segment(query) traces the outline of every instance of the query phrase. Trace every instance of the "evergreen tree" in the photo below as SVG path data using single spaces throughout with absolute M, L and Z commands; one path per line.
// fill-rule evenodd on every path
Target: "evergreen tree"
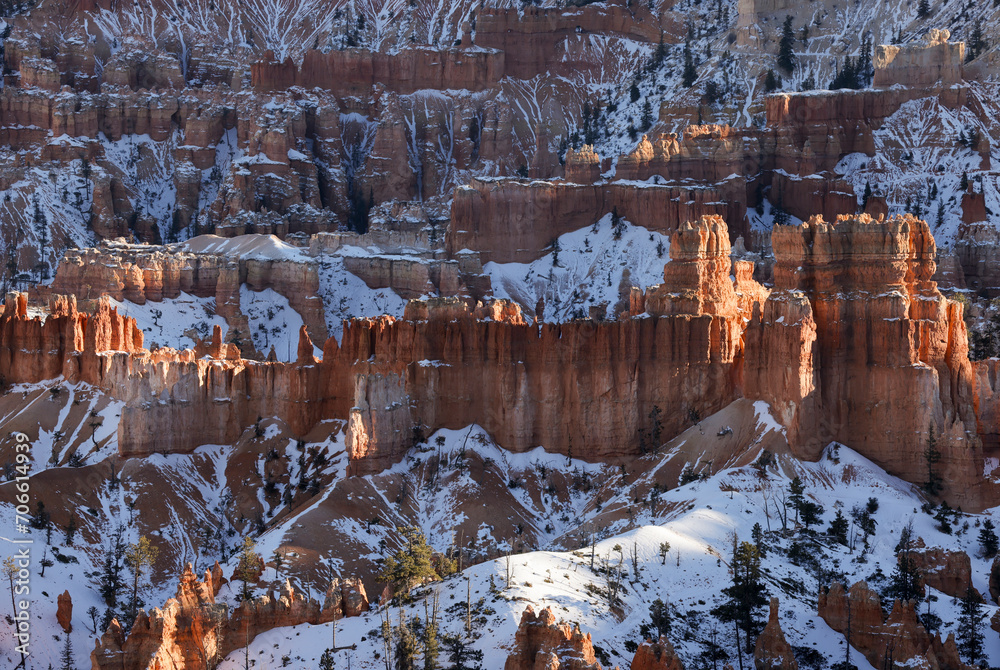
M 425 616 L 426 622 L 423 635 L 423 646 L 424 650 L 423 661 L 423 670 L 437 670 L 438 666 L 438 659 L 440 643 L 438 639 L 436 610 L 432 615 L 427 613 L 427 604 L 425 600 Z
M 472 649 L 464 637 L 456 634 L 457 635 L 446 635 L 443 639 L 448 658 L 450 664 L 447 670 L 482 670 L 483 651 Z
M 925 18 L 930 15 L 929 0 L 919 0 L 917 14 L 919 18 Z
M 831 522 L 829 528 L 828 533 L 833 540 L 842 545 L 847 546 L 848 544 L 847 536 L 848 528 L 848 521 L 840 509 L 837 509 L 835 517 Z
M 75 515 L 71 514 L 71 516 L 65 532 L 65 545 L 68 547 L 72 547 L 73 545 L 75 534 L 77 528 L 75 519 Z
M 872 191 L 870 183 L 871 182 L 866 180 L 865 188 L 863 193 L 862 202 L 862 210 L 864 211 L 867 207 L 869 201 L 872 195 Z
M 788 225 L 790 220 L 788 213 L 784 210 L 783 201 L 783 194 L 779 192 L 777 202 L 772 206 L 773 226 L 781 226 Z
M 766 557 L 766 546 L 763 534 L 763 529 L 758 521 L 752 528 L 751 533 L 752 539 L 762 559 Z
M 656 49 L 651 60 L 650 69 L 652 71 L 656 70 L 664 61 L 666 57 L 666 46 L 663 39 L 663 33 L 661 32 L 660 38 Z
M 983 523 L 979 535 L 979 541 L 981 545 L 984 557 L 991 558 L 995 556 L 1000 548 L 998 545 L 998 537 L 995 531 L 995 526 L 991 519 L 987 518 Z
M 850 515 L 859 529 L 862 531 L 863 547 L 864 552 L 868 552 L 870 539 L 875 534 L 877 523 L 873 515 L 874 511 L 870 505 L 865 508 L 856 507 L 852 508 Z
M 855 64 L 855 88 L 865 88 L 871 84 L 874 74 L 874 67 L 872 61 L 872 35 L 866 34 L 862 41 L 861 52 Z
M 829 88 L 832 90 L 841 89 L 858 89 L 858 79 L 856 66 L 854 61 L 850 56 L 846 56 L 843 67 L 839 69 L 834 79 Z
M 687 88 L 691 88 L 697 79 L 697 73 L 691 48 L 690 40 L 686 40 L 683 55 L 683 59 L 682 84 Z
M 643 103 L 641 119 L 640 120 L 643 130 L 647 130 L 653 126 L 653 116 L 651 104 L 648 98 Z
M 888 590 L 888 596 L 904 601 L 915 600 L 921 598 L 923 594 L 923 589 L 921 583 L 921 576 L 912 553 L 914 545 L 912 521 L 902 529 L 899 543 L 896 545 L 897 563 L 891 578 Z
M 822 514 L 824 510 L 822 506 L 811 500 L 805 499 L 799 510 L 802 522 L 808 532 L 811 526 L 816 525 L 820 523 Z
M 637 83 L 633 82 L 630 88 L 630 99 L 632 103 L 636 102 L 640 97 L 640 92 Z
M 407 622 L 401 617 L 400 623 L 397 628 L 396 641 L 395 670 L 416 670 L 417 644 L 416 638 Z
M 51 522 L 49 513 L 46 510 L 44 502 L 38 501 L 36 505 L 36 509 L 34 515 L 30 519 L 29 524 L 32 528 L 40 530 L 48 528 Z
M 432 564 L 432 549 L 427 545 L 425 537 L 418 527 L 397 527 L 398 532 L 403 536 L 404 546 L 393 555 L 385 559 L 379 580 L 389 585 L 393 592 L 407 594 L 411 588 L 429 578 L 433 578 L 437 576 Z
M 661 599 L 657 598 L 651 605 L 649 609 L 652 629 L 656 631 L 657 638 L 668 635 L 671 627 L 671 617 L 668 604 L 664 603 Z
M 142 536 L 137 543 L 130 544 L 125 554 L 125 563 L 133 571 L 133 581 L 131 598 L 126 613 L 126 620 L 122 626 L 130 629 L 141 606 L 141 600 L 139 596 L 139 587 L 143 577 L 148 569 L 152 567 L 158 557 L 158 548 L 152 545 L 147 536 Z
M 796 63 L 796 58 L 793 51 L 793 47 L 795 42 L 795 37 L 792 25 L 793 20 L 791 15 L 787 15 L 783 24 L 782 35 L 779 42 L 779 47 L 777 61 L 778 66 L 787 73 L 792 74 Z
M 253 596 L 253 586 L 263 567 L 263 561 L 255 550 L 256 543 L 251 537 L 246 536 L 241 546 L 238 563 L 233 576 L 242 582 L 240 596 L 240 601 L 249 601 Z
M 625 227 L 623 218 L 619 214 L 616 205 L 612 212 L 611 223 L 613 231 L 613 240 L 620 240 L 624 232 Z
M 981 17 L 977 17 L 974 22 L 973 29 L 969 38 L 967 47 L 966 62 L 970 62 L 978 57 L 989 48 L 984 36 Z
M 61 659 L 62 663 L 61 670 L 75 670 L 72 645 L 70 633 L 66 632 L 64 644 L 61 654 Z
M 113 608 L 117 607 L 119 594 L 123 585 L 122 573 L 125 548 L 123 541 L 123 526 L 119 525 L 112 532 L 105 553 L 100 581 L 100 594 L 107 606 Z M 106 624 L 101 628 L 106 630 Z
M 734 624 L 739 639 L 739 631 L 743 632 L 742 644 L 747 652 L 751 652 L 763 626 L 761 613 L 767 602 L 767 592 L 762 580 L 759 551 L 752 543 L 734 541 L 734 552 L 731 566 L 732 578 L 731 585 L 722 590 L 727 599 L 711 612 L 721 620 Z
M 967 172 L 963 171 L 962 176 L 960 182 L 960 190 L 965 193 L 968 189 L 969 183 Z
M 765 78 L 764 87 L 766 94 L 774 91 L 781 87 L 781 79 L 775 73 L 773 69 L 768 69 Z
M 799 519 L 799 514 L 805 499 L 804 496 L 805 487 L 800 477 L 795 476 L 789 485 L 788 498 L 790 504 L 796 513 L 796 524 Z
M 957 630 L 958 649 L 966 661 L 972 665 L 977 665 L 984 661 L 983 606 L 979 595 L 970 585 L 960 603 L 960 611 Z

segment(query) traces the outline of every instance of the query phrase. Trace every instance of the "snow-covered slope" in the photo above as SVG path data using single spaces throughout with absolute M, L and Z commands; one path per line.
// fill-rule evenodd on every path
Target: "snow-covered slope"
M 816 589 L 835 578 L 849 583 L 865 579 L 877 589 L 883 587 L 896 562 L 894 547 L 908 522 L 927 544 L 977 553 L 976 527 L 983 517 L 966 517 L 953 535 L 940 532 L 931 518 L 919 509 L 924 502 L 912 486 L 889 476 L 872 463 L 844 446 L 830 445 L 819 463 L 803 463 L 784 458 L 763 477 L 752 467 L 725 469 L 701 481 L 674 488 L 660 496 L 666 514 L 651 514 L 643 504 L 634 505 L 635 518 L 628 529 L 595 542 L 593 570 L 589 542 L 574 551 L 536 551 L 488 561 L 418 591 L 417 602 L 338 622 L 337 645 L 359 644 L 356 651 L 341 651 L 338 663 L 350 661 L 353 668 L 381 668 L 379 625 L 387 616 L 395 625 L 402 616 L 411 622 L 424 616 L 424 599 L 436 592 L 444 612 L 442 632 L 460 633 L 464 623 L 466 590 L 471 589 L 477 639 L 474 646 L 484 652 L 484 669 L 502 669 L 521 613 L 528 603 L 538 607 L 552 606 L 557 615 L 591 633 L 604 663 L 625 667 L 632 661 L 631 644 L 642 640 L 641 627 L 649 622 L 649 608 L 655 598 L 668 602 L 674 618 L 670 637 L 686 667 L 699 667 L 699 657 L 713 637 L 735 662 L 737 651 L 732 638 L 708 611 L 720 602 L 720 588 L 729 582 L 728 561 L 733 537 L 749 541 L 754 524 L 761 523 L 767 548 L 763 564 L 767 591 L 780 598 L 782 627 L 792 647 L 817 651 L 823 664 L 834 664 L 845 657 L 845 640 L 816 615 Z M 860 540 L 853 552 L 823 536 L 792 530 L 782 532 L 775 501 L 796 474 L 806 483 L 808 496 L 824 506 L 823 529 L 839 509 L 846 514 L 874 498 L 878 501 L 877 530 L 869 551 L 863 553 Z M 331 642 L 331 624 L 274 630 L 252 642 L 249 657 L 266 666 L 279 664 L 284 654 L 303 667 L 312 667 Z M 596 592 L 606 584 L 606 568 L 622 565 L 626 576 L 620 613 L 613 612 Z M 955 631 L 958 609 L 954 599 L 934 591 L 930 607 L 942 620 L 943 634 Z M 973 557 L 973 582 L 978 591 L 987 592 L 988 561 Z M 242 667 L 244 653 L 233 653 L 221 667 L 230 670 Z M 1000 662 L 1000 645 L 989 644 L 989 664 Z M 856 649 L 850 660 L 862 670 L 871 666 Z M 819 580 L 809 558 L 816 558 L 828 573 Z M 659 551 L 663 542 L 671 544 L 665 558 Z M 632 496 L 627 489 L 617 496 Z M 997 609 L 989 604 L 988 616 Z
M 634 286 L 644 289 L 662 281 L 664 264 L 669 260 L 669 237 L 623 221 L 617 236 L 608 213 L 593 226 L 560 236 L 543 257 L 531 263 L 485 263 L 484 272 L 490 276 L 495 297 L 513 299 L 532 315 L 539 300 L 544 300 L 543 321 L 558 321 L 588 317 L 590 309 L 604 307 L 603 314 L 613 318 L 615 305 L 622 299 L 621 290 Z

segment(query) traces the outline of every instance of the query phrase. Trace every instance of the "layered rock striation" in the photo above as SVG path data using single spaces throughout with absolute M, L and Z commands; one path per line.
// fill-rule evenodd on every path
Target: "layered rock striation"
M 23 296 L 0 314 L 0 328 L 8 340 L 25 342 L 0 357 L 0 372 L 9 382 L 41 380 L 61 375 L 89 382 L 126 402 L 119 426 L 119 447 L 123 456 L 190 450 L 202 443 L 230 443 L 259 416 L 277 416 L 299 435 L 326 418 L 348 418 L 348 450 L 356 472 L 371 472 L 399 460 L 412 443 L 415 429 L 459 428 L 477 422 L 510 451 L 525 451 L 541 445 L 552 451 L 591 460 L 616 460 L 659 446 L 642 442 L 641 435 L 656 433 L 668 439 L 690 425 L 693 416 L 708 416 L 740 396 L 743 319 L 730 273 L 728 230 L 720 217 L 708 217 L 675 232 L 664 284 L 650 289 L 644 299 L 646 316 L 612 321 L 577 321 L 561 324 L 529 324 L 514 304 L 501 301 L 472 309 L 457 299 L 440 299 L 410 304 L 403 319 L 384 317 L 346 322 L 341 340 L 327 339 L 322 360 L 314 359 L 308 334 L 302 332 L 298 360 L 289 364 L 245 360 L 217 334 L 201 351 L 147 350 L 122 334 L 85 351 L 88 317 L 67 306 L 43 321 L 28 317 Z M 135 326 L 102 301 L 97 322 L 114 324 L 120 333 L 135 333 Z M 84 324 L 53 346 L 47 341 L 67 330 L 67 323 Z
M 469 185 L 456 189 L 451 211 L 452 220 L 446 239 L 447 248 L 452 255 L 464 249 L 480 249 L 483 262 L 529 262 L 538 258 L 554 237 L 589 226 L 606 214 L 615 210 L 632 224 L 669 235 L 686 221 L 696 220 L 705 215 L 720 215 L 728 221 L 744 222 L 746 197 L 744 179 L 732 180 L 712 187 L 697 187 L 615 181 L 583 184 L 560 182 L 474 179 Z M 733 240 L 744 233 L 742 226 L 730 231 Z
M 827 222 L 818 216 L 799 226 L 776 227 L 771 237 L 775 258 L 773 290 L 746 330 L 746 397 L 769 401 L 777 418 L 788 428 L 790 444 L 795 454 L 814 461 L 826 445 L 834 441 L 852 446 L 890 472 L 912 482 L 924 483 L 929 475 L 923 452 L 932 439 L 942 456 L 938 475 L 948 484 L 951 503 L 972 506 L 979 499 L 983 457 L 974 408 L 972 371 L 961 305 L 944 298 L 931 278 L 935 271 L 935 245 L 926 223 L 910 216 L 878 220 L 862 215 Z

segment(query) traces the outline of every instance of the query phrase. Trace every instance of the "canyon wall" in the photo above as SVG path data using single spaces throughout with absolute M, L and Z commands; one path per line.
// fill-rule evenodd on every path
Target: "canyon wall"
M 873 63 L 875 71 L 873 84 L 877 88 L 886 88 L 896 85 L 917 87 L 950 86 L 962 82 L 966 46 L 964 42 L 948 42 L 951 31 L 932 29 L 925 35 L 923 44 L 901 46 L 889 45 L 880 45 L 875 49 Z
M 587 5 L 571 9 L 542 8 L 531 6 L 520 8 L 483 7 L 477 14 L 475 29 L 475 44 L 480 47 L 502 50 L 505 54 L 505 71 L 508 76 L 523 79 L 530 79 L 540 74 L 552 73 L 567 76 L 579 75 L 580 64 L 562 57 L 564 50 L 569 51 L 567 42 L 591 33 L 597 33 L 655 44 L 662 38 L 669 43 L 675 43 L 683 37 L 684 27 L 664 18 L 656 17 L 642 4 L 628 4 L 620 0 L 613 0 L 605 3 Z
M 641 439 L 655 431 L 666 440 L 690 425 L 693 417 L 706 416 L 724 407 L 741 393 L 742 318 L 731 278 L 728 233 L 721 218 L 709 217 L 675 231 L 663 286 L 649 288 L 646 298 L 648 317 L 610 321 L 577 321 L 561 324 L 527 324 L 516 305 L 501 301 L 469 310 L 462 301 L 443 299 L 411 304 L 403 320 L 384 317 L 346 322 L 340 346 L 332 337 L 325 342 L 323 360 L 314 360 L 308 334 L 300 333 L 299 359 L 289 364 L 245 360 L 217 334 L 204 351 L 147 350 L 113 340 L 103 348 L 81 353 L 82 345 L 47 345 L 46 333 L 66 331 L 63 321 L 89 323 L 74 311 L 42 322 L 13 307 L 0 314 L 0 328 L 8 341 L 25 341 L 6 359 L 0 356 L 0 372 L 9 382 L 34 381 L 59 375 L 90 382 L 125 402 L 118 430 L 121 456 L 141 456 L 156 452 L 188 451 L 203 443 L 230 443 L 259 416 L 278 416 L 300 435 L 325 418 L 349 418 L 348 447 L 354 472 L 373 472 L 399 460 L 412 443 L 415 429 L 459 428 L 478 422 L 507 449 L 520 452 L 542 445 L 552 451 L 590 460 L 616 460 L 660 446 Z M 135 326 L 102 303 L 101 318 Z M 73 362 L 85 353 L 88 366 L 72 369 Z
M 302 318 L 312 336 L 322 341 L 326 339 L 327 330 L 316 265 L 299 261 L 218 253 L 194 253 L 186 251 L 183 245 L 178 248 L 151 247 L 106 243 L 94 248 L 67 251 L 51 284 L 37 291 L 38 295 L 74 295 L 82 306 L 107 295 L 119 301 L 126 300 L 140 305 L 180 296 L 182 292 L 196 296 L 215 298 L 215 312 L 226 319 L 235 330 L 241 328 L 248 337 L 245 323 L 241 323 L 241 289 L 244 285 L 253 292 L 271 289 L 288 299 L 290 305 Z M 214 238 L 198 238 L 190 243 L 197 244 Z
M 278 63 L 271 52 L 266 52 L 263 59 L 252 64 L 251 71 L 253 89 L 263 92 L 283 91 L 292 86 L 327 89 L 339 96 L 370 94 L 375 84 L 403 95 L 424 89 L 481 91 L 496 86 L 505 75 L 505 52 L 493 49 L 476 49 L 415 47 L 394 53 L 378 53 L 359 48 L 322 52 L 314 50 L 306 50 L 301 66 L 297 66 L 289 59 Z
M 695 220 L 704 215 L 720 215 L 728 221 L 740 222 L 729 234 L 733 241 L 744 232 L 746 197 L 744 179 L 735 178 L 710 187 L 689 187 L 672 185 L 642 184 L 615 181 L 586 184 L 535 181 L 474 179 L 470 184 L 456 189 L 451 211 L 451 222 L 446 239 L 447 249 L 452 255 L 463 249 L 480 249 L 483 262 L 529 262 L 540 257 L 553 238 L 588 226 L 615 209 L 625 219 L 635 225 L 669 235 L 685 221 Z
M 934 281 L 936 249 L 926 223 L 913 218 L 874 219 L 863 214 L 827 223 L 818 216 L 801 225 L 775 228 L 773 235 L 775 289 L 769 293 L 753 281 L 751 263 L 730 258 L 729 231 L 720 216 L 682 224 L 673 232 L 663 284 L 631 293 L 627 314 L 616 320 L 578 320 L 560 324 L 527 323 L 517 306 L 503 300 L 472 308 L 457 298 L 410 302 L 402 319 L 384 317 L 346 321 L 341 339 L 328 338 L 321 359 L 315 359 L 309 333 L 302 329 L 297 361 L 289 363 L 246 361 L 219 333 L 194 351 L 146 350 L 136 326 L 101 301 L 92 317 L 76 311 L 76 301 L 52 296 L 49 318 L 30 317 L 24 296 L 9 297 L 0 316 L 2 341 L 19 343 L 0 352 L 0 373 L 7 382 L 35 382 L 60 376 L 91 383 L 124 402 L 117 440 L 122 457 L 190 450 L 203 443 L 231 443 L 259 416 L 276 416 L 301 436 L 323 419 L 346 419 L 351 473 L 372 473 L 400 460 L 420 432 L 479 424 L 505 448 L 519 453 L 537 447 L 587 460 L 615 462 L 659 447 L 650 435 L 665 441 L 739 397 L 768 401 L 796 456 L 815 461 L 829 442 L 845 443 L 904 480 L 921 484 L 929 477 L 924 452 L 932 438 L 942 457 L 936 468 L 949 503 L 976 510 L 997 496 L 982 474 L 985 457 L 996 452 L 998 374 L 988 362 L 970 364 L 961 306 L 942 297 Z
M 746 397 L 768 401 L 779 420 L 789 428 L 789 443 L 797 455 L 814 461 L 831 441 L 850 445 L 893 474 L 920 484 L 929 477 L 923 451 L 932 438 L 943 455 L 939 470 L 952 504 L 974 506 L 980 498 L 983 456 L 974 409 L 972 375 L 961 305 L 946 299 L 931 279 L 935 271 L 935 245 L 926 223 L 909 216 L 884 220 L 862 215 L 826 222 L 818 216 L 799 226 L 776 227 L 771 235 L 775 258 L 773 291 L 746 329 Z

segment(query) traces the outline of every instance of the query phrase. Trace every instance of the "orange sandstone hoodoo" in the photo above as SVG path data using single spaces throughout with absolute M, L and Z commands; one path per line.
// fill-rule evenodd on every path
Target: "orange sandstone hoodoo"
M 300 435 L 327 418 L 347 419 L 351 473 L 369 473 L 398 461 L 411 446 L 416 426 L 426 431 L 480 424 L 504 447 L 518 453 L 538 446 L 588 460 L 614 461 L 639 455 L 656 420 L 664 441 L 740 397 L 767 401 L 785 427 L 793 453 L 814 460 L 831 440 L 847 444 L 907 481 L 922 483 L 927 475 L 923 455 L 932 430 L 943 457 L 939 465 L 948 501 L 972 510 L 996 499 L 996 492 L 982 476 L 984 460 L 996 451 L 998 382 L 990 363 L 969 363 L 961 305 L 944 299 L 933 280 L 935 246 L 925 222 L 909 217 L 877 220 L 865 215 L 777 228 L 773 234 L 775 289 L 769 293 L 750 279 L 749 262 L 730 260 L 729 230 L 719 216 L 679 225 L 673 234 L 663 284 L 628 296 L 629 310 L 618 320 L 528 324 L 516 306 L 503 300 L 471 309 L 455 298 L 412 302 L 402 319 L 387 317 L 346 321 L 341 343 L 327 339 L 322 359 L 314 359 L 308 333 L 302 332 L 298 359 L 290 364 L 245 360 L 217 334 L 194 351 L 146 350 L 136 325 L 102 301 L 93 315 L 78 313 L 74 301 L 53 296 L 48 319 L 30 318 L 24 296 L 9 297 L 0 316 L 0 372 L 8 382 L 35 382 L 60 376 L 93 384 L 123 401 L 118 444 L 123 457 L 191 450 L 203 443 L 230 443 L 259 416 L 278 416 Z

